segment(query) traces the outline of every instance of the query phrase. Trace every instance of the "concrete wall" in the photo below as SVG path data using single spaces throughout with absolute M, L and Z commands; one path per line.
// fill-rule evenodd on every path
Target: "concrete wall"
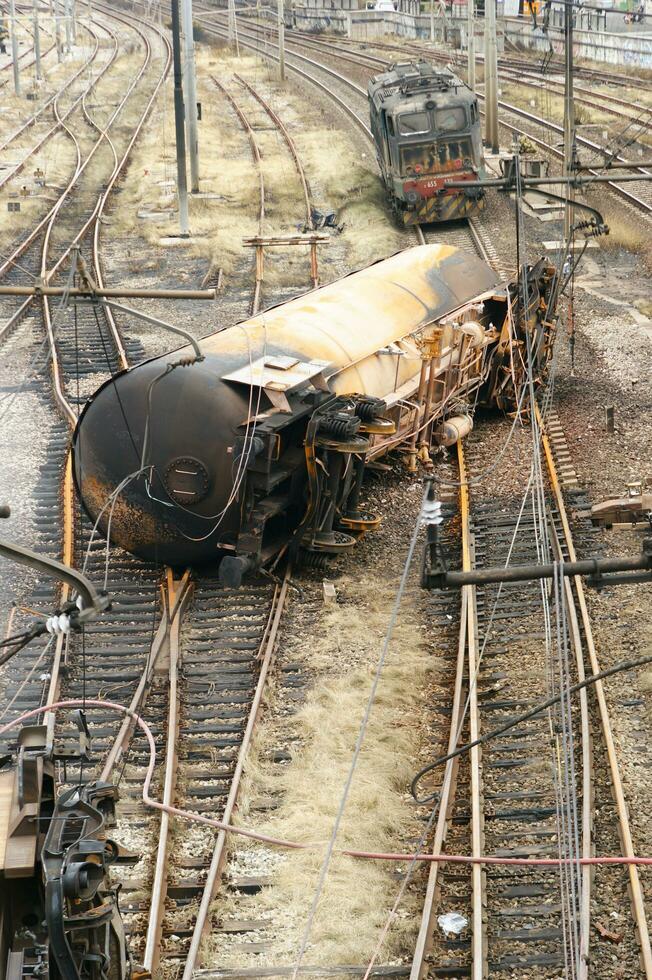
M 430 15 L 416 15 L 399 11 L 395 12 L 379 12 L 364 10 L 346 10 L 331 8 L 325 8 L 321 0 L 320 7 L 306 6 L 294 7 L 295 24 L 298 30 L 315 31 L 326 30 L 344 34 L 356 39 L 365 40 L 384 37 L 389 35 L 414 39 L 430 39 Z M 461 35 L 460 22 L 449 18 L 434 17 L 434 32 L 435 42 L 456 49 L 461 46 Z
M 430 18 L 428 14 L 414 14 L 403 12 L 379 12 L 364 10 L 342 10 L 342 0 L 332 0 L 339 8 L 325 8 L 323 0 L 316 0 L 320 7 L 294 6 L 295 26 L 302 31 L 332 31 L 363 40 L 391 35 L 413 39 L 430 39 Z M 585 58 L 615 66 L 652 67 L 652 33 L 647 34 L 635 29 L 614 32 L 576 27 L 574 34 L 574 50 L 576 58 Z M 516 47 L 545 53 L 551 46 L 557 55 L 563 53 L 564 45 L 563 31 L 554 25 L 557 14 L 554 10 L 547 36 L 540 28 L 534 30 L 530 20 L 498 17 L 498 47 L 507 51 Z M 452 16 L 434 18 L 435 42 L 454 49 L 466 48 L 466 3 L 455 2 Z M 475 30 L 479 36 L 482 31 L 482 19 L 478 19 Z M 622 18 L 622 14 L 612 11 L 609 16 Z M 476 41 L 476 49 L 481 50 L 481 36 Z M 637 28 L 642 25 L 625 25 L 623 20 L 623 27 Z
M 575 29 L 574 34 L 574 57 L 590 59 L 614 66 L 627 66 L 652 68 L 652 36 L 637 33 L 608 33 L 601 31 Z M 531 24 L 506 21 L 504 27 L 507 40 L 519 46 L 543 52 L 547 51 L 551 44 L 555 53 L 562 54 L 564 50 L 564 38 L 562 30 L 551 26 L 547 36 L 539 29 L 533 30 Z

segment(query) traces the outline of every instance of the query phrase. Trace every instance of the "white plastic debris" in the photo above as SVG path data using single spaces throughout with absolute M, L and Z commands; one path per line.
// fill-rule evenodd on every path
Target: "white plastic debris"
M 438 923 L 441 929 L 448 935 L 460 935 L 463 930 L 468 926 L 468 920 L 464 916 L 456 912 L 450 912 L 438 916 Z

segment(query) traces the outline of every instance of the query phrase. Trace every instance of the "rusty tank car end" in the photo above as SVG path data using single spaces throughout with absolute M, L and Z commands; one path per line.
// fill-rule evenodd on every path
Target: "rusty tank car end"
M 543 380 L 553 325 L 548 299 L 553 270 L 543 263 L 528 272 L 531 309 L 514 322 L 515 287 L 501 286 L 494 271 L 479 259 L 452 246 L 428 245 L 410 249 L 201 340 L 201 362 L 186 347 L 140 364 L 105 383 L 84 408 L 73 438 L 74 477 L 80 498 L 93 523 L 116 544 L 144 558 L 179 566 L 220 560 L 223 579 L 236 586 L 245 570 L 272 562 L 285 552 L 337 553 L 352 546 L 361 534 L 376 527 L 380 518 L 363 510 L 360 500 L 366 462 L 393 448 L 403 450 L 412 468 L 419 457 L 427 461 L 431 441 L 449 441 L 456 432 L 467 432 L 471 422 L 460 409 L 476 401 L 513 407 L 518 385 L 509 343 L 524 343 L 524 331 L 529 330 L 540 361 L 539 377 Z

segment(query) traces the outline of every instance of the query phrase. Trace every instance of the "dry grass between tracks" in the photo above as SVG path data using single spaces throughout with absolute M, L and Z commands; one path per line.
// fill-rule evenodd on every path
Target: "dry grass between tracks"
M 501 99 L 520 108 L 537 113 L 543 118 L 562 124 L 564 115 L 564 101 L 563 96 L 540 90 L 532 86 L 527 86 L 524 82 L 517 85 L 501 85 Z M 575 120 L 577 125 L 590 124 L 614 123 L 614 116 L 608 112 L 595 108 L 589 108 L 580 102 L 576 101 L 575 108 Z
M 36 223 L 50 208 L 68 182 L 74 170 L 76 155 L 73 143 L 65 133 L 58 133 L 41 150 L 30 159 L 28 166 L 0 192 L 0 234 L 4 240 L 16 240 L 24 232 L 31 229 Z M 36 187 L 34 180 L 34 171 L 43 171 L 46 187 Z M 6 201 L 19 200 L 20 208 L 19 212 L 8 212 Z M 22 196 L 20 190 L 23 185 L 29 189 L 29 196 Z
M 647 222 L 643 221 L 637 222 L 633 219 L 630 211 L 619 208 L 617 204 L 611 202 L 610 196 L 604 195 L 597 200 L 597 195 L 592 195 L 591 203 L 599 208 L 609 228 L 609 234 L 598 238 L 597 240 L 601 248 L 609 252 L 625 249 L 639 255 L 646 268 L 652 273 L 652 241 L 649 234 Z
M 283 708 L 284 689 L 272 692 L 269 706 L 275 719 L 262 725 L 242 790 L 238 819 L 267 833 L 302 842 L 328 841 L 338 808 L 390 614 L 395 584 L 384 579 L 348 576 L 337 584 L 345 600 L 332 607 L 310 601 L 308 614 L 299 605 L 294 612 L 297 622 L 289 624 L 284 659 L 299 663 L 312 680 L 304 705 L 293 715 Z M 416 597 L 408 593 L 391 644 L 337 841 L 337 847 L 409 851 L 411 841 L 420 833 L 413 806 L 406 793 L 418 753 L 421 724 L 418 691 L 424 691 L 428 674 L 434 665 L 417 622 Z M 293 963 L 315 890 L 325 848 L 302 852 L 273 850 L 240 840 L 231 841 L 230 872 L 270 875 L 271 884 L 254 897 L 233 896 L 216 901 L 213 914 L 221 919 L 264 919 L 266 925 L 246 940 L 270 945 L 250 958 L 242 941 L 214 931 L 205 949 L 204 964 L 219 963 L 221 967 Z M 304 962 L 311 965 L 364 964 L 371 954 L 399 888 L 395 865 L 376 862 L 359 862 L 335 853 L 321 897 Z M 409 888 L 381 954 L 380 963 L 392 962 L 409 952 L 418 923 L 418 899 Z M 254 811 L 260 798 L 279 799 L 279 805 L 264 822 Z M 272 759 L 278 745 L 291 746 L 291 761 L 282 765 Z M 305 615 L 312 616 L 311 624 L 300 622 Z
M 198 48 L 198 97 L 203 105 L 199 130 L 201 191 L 212 195 L 206 199 L 190 198 L 190 226 L 194 241 L 189 248 L 229 274 L 246 253 L 241 241 L 258 231 L 258 175 L 246 135 L 232 110 L 209 77 L 214 75 L 227 84 L 254 125 L 273 126 L 260 107 L 253 109 L 251 99 L 231 77 L 236 72 L 248 80 L 281 116 L 296 144 L 318 209 L 335 210 L 343 232 L 332 241 L 346 253 L 346 270 L 364 266 L 405 246 L 405 239 L 388 214 L 381 182 L 375 171 L 371 149 L 360 151 L 346 132 L 332 125 L 328 114 L 313 104 L 307 114 L 305 93 L 289 83 L 281 87 L 263 60 L 248 56 L 237 59 L 226 48 Z M 135 149 L 130 167 L 111 214 L 111 229 L 114 237 L 137 237 L 156 248 L 164 236 L 177 233 L 176 171 L 170 83 L 167 84 L 165 109 L 155 113 Z M 278 234 L 295 233 L 305 220 L 298 178 L 280 134 L 265 129 L 258 134 L 263 156 L 267 216 L 264 230 Z M 307 254 L 302 250 L 270 250 L 264 277 L 269 285 L 297 284 L 296 265 L 307 265 Z M 139 219 L 138 212 L 160 213 L 159 218 Z M 151 254 L 142 267 L 156 262 Z
M 343 226 L 343 237 L 346 245 L 350 266 L 356 269 L 405 247 L 404 233 L 393 222 L 388 210 L 381 181 L 374 168 L 372 149 L 361 155 L 343 131 L 324 128 L 296 132 L 296 143 L 309 177 L 319 187 L 325 208 L 336 210 L 338 223 Z M 295 100 L 289 100 L 291 108 L 297 113 L 300 109 Z

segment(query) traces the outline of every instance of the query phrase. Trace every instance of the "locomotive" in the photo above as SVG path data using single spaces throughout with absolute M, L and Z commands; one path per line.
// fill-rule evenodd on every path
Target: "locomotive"
M 526 329 L 537 361 L 536 379 L 544 380 L 555 314 L 549 305 L 554 269 L 543 261 L 528 270 L 529 309 L 517 317 L 519 286 L 504 286 L 492 268 L 468 252 L 446 245 L 423 245 L 406 250 L 201 340 L 199 358 L 188 347 L 156 357 L 118 374 L 101 386 L 83 410 L 73 437 L 73 470 L 77 491 L 89 517 L 111 541 L 140 556 L 175 566 L 220 561 L 220 578 L 236 587 L 247 570 L 274 565 L 285 552 L 295 556 L 333 555 L 351 548 L 360 536 L 378 526 L 380 518 L 367 512 L 360 499 L 367 464 L 390 449 L 402 450 L 414 470 L 417 457 L 429 463 L 430 446 L 469 430 L 471 405 L 484 403 L 510 410 L 516 403 L 519 365 L 526 360 L 512 354 L 514 345 L 524 346 Z
M 465 218 L 478 214 L 484 208 L 484 190 L 478 187 L 463 189 L 446 187 L 453 181 L 476 181 L 485 177 L 479 109 L 476 96 L 450 69 L 438 70 L 426 61 L 392 63 L 388 71 L 373 77 L 368 84 L 371 128 L 382 178 L 393 209 L 404 223 L 409 225 Z

